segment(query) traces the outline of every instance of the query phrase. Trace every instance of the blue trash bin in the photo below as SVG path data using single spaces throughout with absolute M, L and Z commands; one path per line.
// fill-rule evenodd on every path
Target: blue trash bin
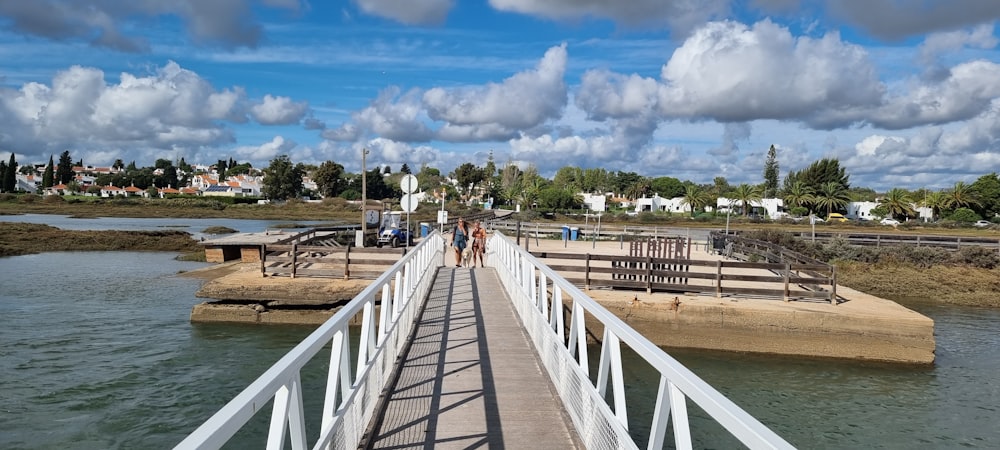
M 420 225 L 421 233 L 421 237 L 427 237 L 430 232 L 430 224 L 425 222 L 421 222 Z
M 564 241 L 569 239 L 570 231 L 570 227 L 568 226 L 563 226 L 562 229 L 562 240 L 564 240 Z
M 570 239 L 574 241 L 578 239 L 579 232 L 579 228 L 577 227 L 572 227 L 570 233 Z

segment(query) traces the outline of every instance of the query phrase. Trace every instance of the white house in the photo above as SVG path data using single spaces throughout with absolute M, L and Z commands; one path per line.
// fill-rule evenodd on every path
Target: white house
M 661 199 L 661 206 L 662 210 L 667 212 L 679 214 L 680 213 L 691 213 L 691 207 L 685 202 L 683 197 L 675 197 L 670 199 Z
M 785 215 L 782 199 L 774 198 L 765 198 L 761 200 L 750 202 L 751 210 L 759 208 L 762 209 L 764 214 L 768 217 L 774 219 L 779 218 Z M 717 198 L 716 208 L 720 211 L 725 211 L 731 208 L 742 207 L 742 201 L 723 197 Z
M 852 220 L 875 220 L 876 218 L 871 211 L 878 206 L 878 202 L 865 201 L 860 202 L 850 202 L 847 204 L 845 217 Z
M 662 198 L 657 195 L 659 194 L 654 194 L 654 196 L 650 198 L 644 197 L 635 200 L 635 212 L 654 211 L 660 211 Z
M 597 194 L 584 193 L 580 194 L 583 198 L 583 202 L 590 210 L 595 211 L 606 211 L 606 201 L 607 197 L 603 194 Z
M 848 203 L 846 217 L 853 220 L 874 220 L 879 219 L 870 212 L 880 204 L 877 202 L 866 201 L 862 202 L 852 202 Z M 917 214 L 918 218 L 923 221 L 929 221 L 933 220 L 933 210 L 928 207 L 919 207 L 915 204 L 911 204 L 911 206 Z

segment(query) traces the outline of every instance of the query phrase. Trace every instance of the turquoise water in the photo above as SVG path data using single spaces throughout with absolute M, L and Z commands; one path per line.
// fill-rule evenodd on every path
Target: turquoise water
M 175 275 L 205 264 L 174 261 L 172 253 L 47 253 L 0 259 L 0 445 L 4 449 L 40 449 L 169 448 L 193 430 L 311 331 L 313 327 L 191 324 L 188 319 L 191 307 L 201 301 L 193 296 L 202 280 Z M 908 305 L 936 320 L 938 362 L 931 368 L 690 351 L 672 351 L 680 361 L 799 448 L 1000 448 L 1000 381 L 1000 310 L 952 307 L 918 302 Z M 633 428 L 640 431 L 648 420 L 656 380 L 636 362 L 628 366 Z M 699 412 L 692 408 L 697 448 L 736 448 L 721 430 L 698 418 Z M 239 436 L 231 448 L 243 448 L 262 436 L 268 414 L 260 414 L 247 434 Z M 308 392 L 322 392 L 321 363 L 304 375 Z M 319 395 L 306 396 L 308 409 L 318 408 Z

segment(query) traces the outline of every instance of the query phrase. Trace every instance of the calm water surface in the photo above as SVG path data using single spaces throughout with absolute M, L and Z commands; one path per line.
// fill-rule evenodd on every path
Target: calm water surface
M 205 264 L 173 261 L 173 253 L 79 252 L 0 258 L 0 449 L 37 449 L 170 448 L 308 334 L 313 327 L 191 324 L 188 319 L 191 307 L 201 301 L 193 296 L 202 280 L 177 276 L 178 272 L 196 269 Z M 1000 448 L 1000 314 L 999 310 L 941 306 L 924 301 L 906 305 L 936 320 L 937 363 L 930 367 L 919 367 L 673 350 L 674 356 L 798 448 Z M 657 381 L 637 362 L 628 367 L 633 430 L 646 428 Z M 725 449 L 739 447 L 722 431 L 698 417 L 703 414 L 691 406 L 697 447 Z M 250 432 L 238 436 L 231 448 L 245 447 L 263 435 L 268 414 L 260 414 Z M 304 374 L 306 392 L 322 392 L 322 360 Z M 307 409 L 318 409 L 321 395 L 306 395 Z

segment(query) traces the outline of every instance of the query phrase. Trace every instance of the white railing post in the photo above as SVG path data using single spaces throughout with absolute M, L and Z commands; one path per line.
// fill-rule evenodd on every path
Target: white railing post
M 308 442 L 300 370 L 329 345 L 330 355 L 320 423 L 315 449 L 330 448 L 335 439 L 348 448 L 355 448 L 360 441 L 362 432 L 373 414 L 375 404 L 365 397 L 382 388 L 387 379 L 385 369 L 398 358 L 401 347 L 400 342 L 408 337 L 413 324 L 411 320 L 399 320 L 414 317 L 422 302 L 410 301 L 429 286 L 429 280 L 436 272 L 426 267 L 443 255 L 443 238 L 435 232 L 374 281 L 216 413 L 177 445 L 178 449 L 201 448 L 220 448 L 266 404 L 273 399 L 266 448 L 281 449 L 287 440 L 294 449 L 305 449 Z M 349 328 L 351 320 L 359 314 L 363 315 L 356 360 L 352 358 Z M 381 314 L 376 318 L 375 302 L 381 297 Z
M 719 393 L 586 294 L 519 247 L 498 231 L 491 239 L 490 247 L 496 251 L 498 275 L 504 288 L 516 307 L 524 330 L 528 333 L 570 416 L 584 445 L 588 448 L 636 448 L 629 433 L 628 410 L 621 345 L 626 345 L 659 373 L 659 387 L 648 440 L 650 449 L 662 448 L 670 422 L 673 426 L 674 442 L 678 449 L 692 449 L 686 401 L 690 399 L 749 448 L 792 449 L 789 444 Z M 603 332 L 600 357 L 595 380 L 591 375 L 586 324 L 592 320 Z M 568 304 L 569 320 L 567 337 L 563 310 Z M 611 399 L 606 395 L 610 383 Z M 548 292 L 550 282 L 552 291 L 550 300 Z

